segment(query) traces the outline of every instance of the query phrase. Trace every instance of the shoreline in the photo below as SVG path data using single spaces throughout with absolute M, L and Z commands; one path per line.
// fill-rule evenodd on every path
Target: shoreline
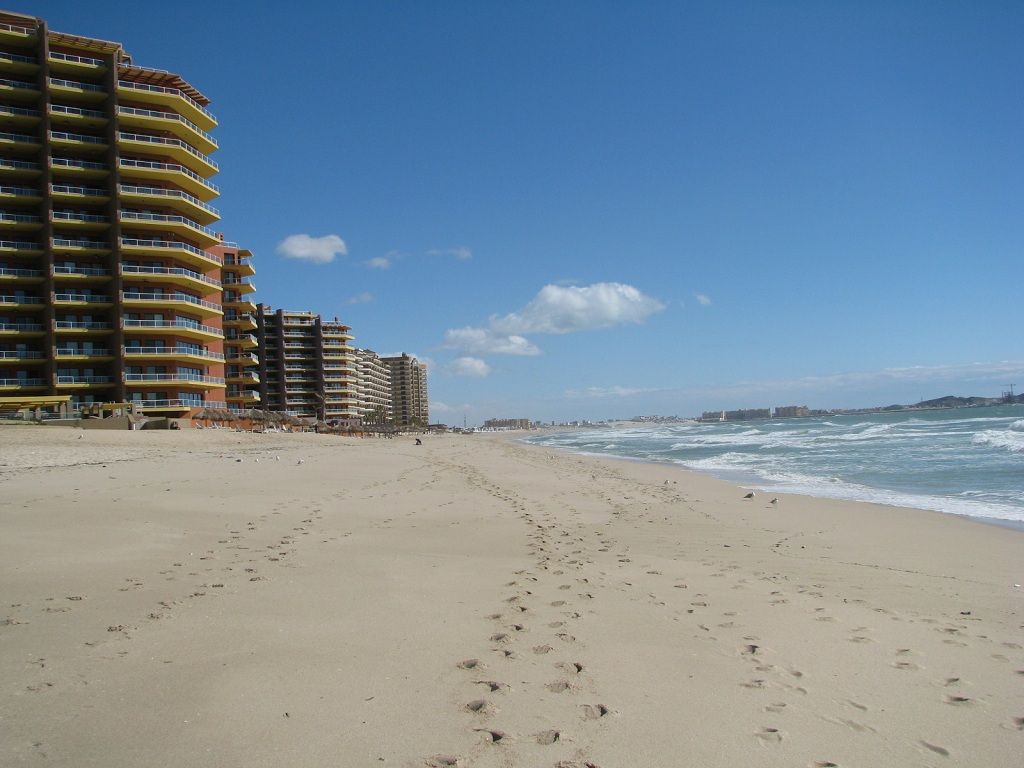
M 6 598 L 0 612 L 0 762 L 9 765 L 105 766 L 171 765 L 381 765 L 403 768 L 522 768 L 676 764 L 679 755 L 708 768 L 738 765 L 1009 765 L 1018 751 L 1024 700 L 1020 692 L 1023 540 L 987 525 L 966 525 L 949 515 L 792 495 L 744 500 L 736 485 L 674 466 L 582 456 L 497 435 L 452 435 L 392 440 L 212 432 L 87 432 L 43 427 L 4 434 L 0 450 L 0 578 Z

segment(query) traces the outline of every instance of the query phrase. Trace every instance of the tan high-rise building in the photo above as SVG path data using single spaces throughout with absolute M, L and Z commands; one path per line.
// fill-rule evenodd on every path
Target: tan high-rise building
M 358 419 L 358 406 L 356 372 L 352 347 L 348 343 L 352 338 L 349 327 L 337 321 L 323 321 L 319 315 L 306 311 L 275 310 L 271 307 L 259 304 L 256 311 L 261 407 L 270 410 L 287 412 L 297 416 L 332 421 L 345 421 Z
M 208 227 L 220 217 L 210 203 L 219 193 L 210 179 L 219 169 L 210 156 L 219 146 L 210 133 L 218 123 L 208 109 L 209 99 L 178 75 L 137 65 L 118 43 L 50 31 L 43 19 L 0 12 L 0 395 L 71 395 L 76 402 L 139 401 L 147 412 L 179 416 L 201 406 L 225 403 L 222 286 L 218 236 Z
M 357 380 L 360 418 L 364 424 L 382 425 L 390 423 L 393 417 L 390 369 L 374 351 L 367 349 L 355 349 L 357 372 Z
M 224 311 L 223 323 L 224 331 L 225 376 L 227 387 L 225 399 L 230 409 L 260 408 L 260 392 L 259 361 L 256 351 L 258 343 L 255 335 L 257 324 L 255 316 L 257 308 L 252 296 L 256 289 L 250 278 L 255 274 L 251 252 L 231 242 L 224 242 L 210 249 L 223 259 L 222 278 L 222 303 Z
M 380 358 L 390 370 L 393 415 L 394 423 L 401 427 L 426 427 L 429 423 L 429 414 L 427 384 L 427 367 L 414 358 L 404 353 L 398 356 Z

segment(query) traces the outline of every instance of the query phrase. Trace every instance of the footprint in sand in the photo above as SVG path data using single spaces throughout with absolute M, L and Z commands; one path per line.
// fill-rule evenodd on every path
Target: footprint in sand
M 754 735 L 763 743 L 766 744 L 775 744 L 783 742 L 784 737 L 783 733 L 778 729 L 770 727 L 764 727 Z

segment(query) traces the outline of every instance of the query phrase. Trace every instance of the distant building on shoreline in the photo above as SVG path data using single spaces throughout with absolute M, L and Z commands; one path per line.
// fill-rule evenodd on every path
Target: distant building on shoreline
M 788 406 L 776 407 L 774 410 L 774 418 L 796 418 L 809 416 L 811 412 L 807 406 L 802 405 L 800 406 Z
M 524 430 L 533 428 L 533 422 L 529 419 L 519 419 L 505 418 L 503 419 L 493 418 L 485 421 L 483 425 L 483 429 L 500 430 L 516 430 L 520 429 Z
M 405 353 L 401 355 L 381 358 L 382 362 L 387 365 L 390 373 L 392 410 L 394 423 L 399 427 L 427 427 L 429 423 L 429 413 L 427 383 L 427 366 Z

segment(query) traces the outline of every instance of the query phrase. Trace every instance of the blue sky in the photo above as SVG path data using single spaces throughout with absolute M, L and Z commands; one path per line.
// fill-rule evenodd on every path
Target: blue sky
M 1024 5 L 1016 2 L 958 3 L 294 2 L 177 2 L 173 14 L 121 3 L 52 0 L 6 6 L 45 17 L 54 29 L 120 41 L 140 64 L 179 72 L 212 99 L 218 127 L 222 229 L 256 254 L 258 300 L 292 309 L 311 309 L 350 323 L 358 344 L 386 353 L 408 351 L 430 360 L 432 419 L 454 423 L 495 417 L 598 418 L 800 403 L 822 408 L 907 402 L 948 394 L 996 394 L 1012 381 L 1024 388 L 1020 263 L 1024 241 Z

